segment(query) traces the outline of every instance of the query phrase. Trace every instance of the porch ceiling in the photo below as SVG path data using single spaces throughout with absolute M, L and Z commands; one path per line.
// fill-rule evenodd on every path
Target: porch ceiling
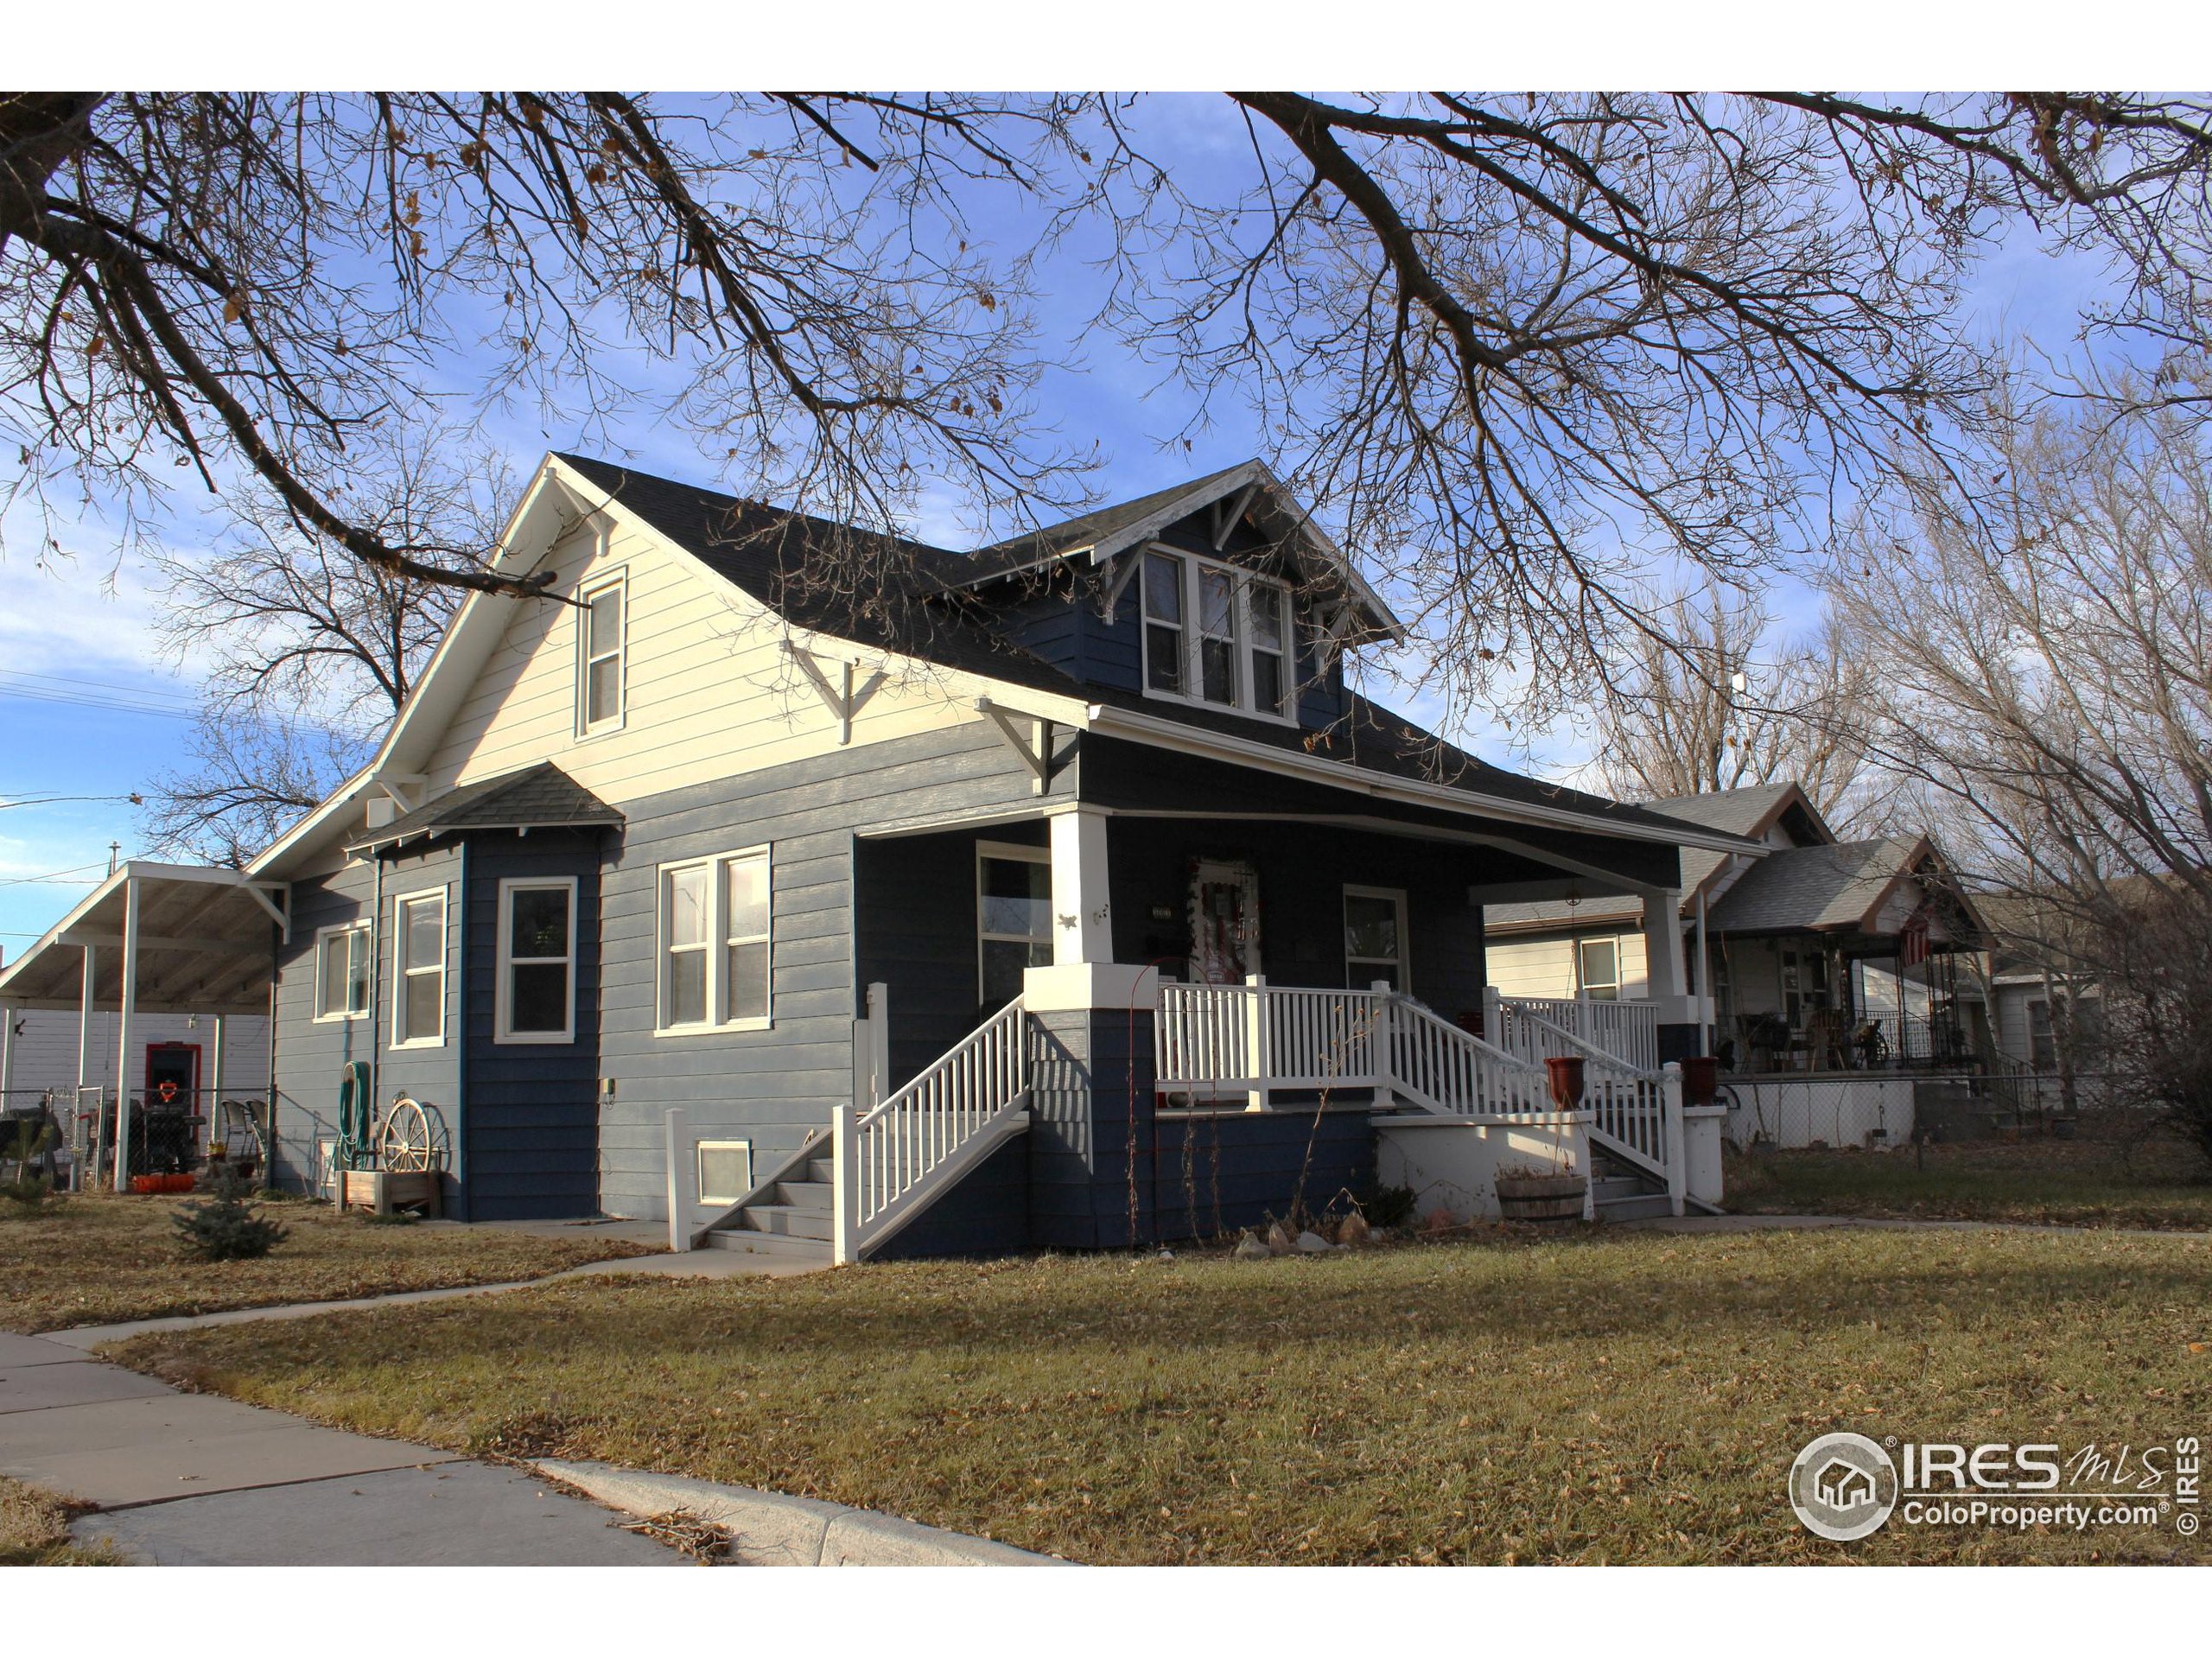
M 274 968 L 270 884 L 252 884 L 240 872 L 133 861 L 109 877 L 0 976 L 0 1005 L 76 1010 L 80 1005 L 85 947 L 95 949 L 94 1009 L 111 1010 L 120 1007 L 127 886 L 135 878 L 140 893 L 136 1008 L 145 1013 L 265 1014 Z

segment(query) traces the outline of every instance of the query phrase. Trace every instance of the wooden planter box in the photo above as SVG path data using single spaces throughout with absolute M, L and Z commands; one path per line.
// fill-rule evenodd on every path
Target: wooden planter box
M 381 1215 L 404 1209 L 421 1209 L 427 1217 L 436 1217 L 440 1215 L 441 1177 L 437 1172 L 402 1173 L 381 1171 L 343 1171 L 339 1177 L 337 1207 L 340 1212 L 352 1209 L 365 1209 Z

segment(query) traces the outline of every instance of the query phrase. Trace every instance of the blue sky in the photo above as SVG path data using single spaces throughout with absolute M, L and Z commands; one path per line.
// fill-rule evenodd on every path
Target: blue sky
M 98 880 L 113 840 L 128 857 L 139 848 L 138 815 L 123 799 L 176 760 L 196 679 L 192 665 L 161 661 L 150 632 L 162 597 L 148 570 L 133 558 L 96 551 L 115 541 L 86 524 L 79 557 L 39 565 L 16 518 L 0 525 L 0 948 L 11 958 Z M 1072 343 L 1056 353 L 1040 397 L 1068 436 L 1097 440 L 1107 461 L 1096 482 L 1106 499 L 1128 498 L 1266 451 L 1251 424 L 1226 404 L 1216 405 L 1222 421 L 1189 449 L 1165 447 L 1192 412 L 1187 396 L 1163 381 L 1162 365 L 1136 360 L 1109 336 L 1075 337 L 1093 305 L 1091 283 L 1078 257 L 1062 259 L 1039 307 L 1046 338 Z M 2080 257 L 2054 261 L 2024 235 L 1983 268 L 1971 301 L 1976 324 L 1992 334 L 2027 334 L 2056 353 L 2069 347 L 2080 308 L 2104 274 Z M 1218 99 L 1186 96 L 1155 99 L 1146 111 L 1149 135 L 1199 186 L 1233 168 L 1242 139 Z M 543 449 L 577 446 L 577 428 L 510 410 L 483 422 L 523 476 Z M 628 441 L 637 463 L 681 478 L 714 478 L 689 437 L 664 423 L 640 422 Z M 1568 772 L 1586 757 L 1575 733 L 1564 727 L 1524 741 L 1533 771 Z M 1012 244 L 1023 226 L 1003 213 L 1002 195 L 982 200 L 976 232 Z M 210 529 L 209 503 L 182 501 L 173 542 L 188 550 Z M 1479 725 L 1460 734 L 1493 759 L 1516 760 L 1504 732 Z M 1806 594 L 1784 583 L 1773 596 L 1783 626 L 1811 620 Z M 919 531 L 950 545 L 965 545 L 950 512 L 926 515 Z M 96 798 L 31 804 L 44 796 Z M 1399 701 L 1420 716 L 1419 698 Z

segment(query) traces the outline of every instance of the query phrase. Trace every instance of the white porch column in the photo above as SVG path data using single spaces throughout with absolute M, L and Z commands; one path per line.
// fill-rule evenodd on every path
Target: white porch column
M 73 1111 L 83 1112 L 86 1090 L 94 1084 L 92 1016 L 96 1008 L 97 948 L 87 944 L 82 948 L 76 1100 Z M 99 1128 L 102 1118 L 96 1100 L 93 1115 L 93 1129 L 85 1141 L 85 1152 L 92 1170 L 96 1172 L 102 1143 Z M 71 1185 L 73 1191 L 84 1191 L 91 1176 L 77 1160 L 75 1135 L 76 1118 L 73 1116 L 69 1128 L 72 1148 Z
M 118 1036 L 116 1137 L 114 1156 L 114 1190 L 119 1193 L 129 1192 L 129 1093 L 130 1079 L 130 1061 L 135 1010 L 141 902 L 141 880 L 135 875 L 126 878 Z
M 1654 890 L 1644 893 L 1644 925 L 1649 997 L 1656 1002 L 1681 998 L 1684 994 L 1682 969 L 1683 947 L 1680 923 L 1681 893 L 1674 890 Z
M 19 1010 L 13 1004 L 0 1004 L 0 1098 L 11 1095 L 15 1087 L 16 1061 L 16 1024 Z
M 207 1084 L 205 1106 L 200 1114 L 206 1120 L 200 1133 L 203 1147 L 211 1142 L 222 1129 L 223 1116 L 221 1109 L 225 1077 L 226 1030 L 225 1014 L 213 1015 L 210 1076 Z
M 1112 929 L 1108 893 L 1107 817 L 1102 810 L 1080 808 L 1050 819 L 1051 889 L 1053 929 L 1053 962 L 1056 966 L 1083 963 L 1110 963 L 1113 959 Z

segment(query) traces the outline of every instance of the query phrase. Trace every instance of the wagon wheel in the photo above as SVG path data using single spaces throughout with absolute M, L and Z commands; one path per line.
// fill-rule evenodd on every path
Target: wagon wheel
M 378 1131 L 377 1145 L 378 1166 L 388 1172 L 418 1173 L 442 1167 L 444 1127 L 433 1109 L 427 1109 L 413 1098 L 403 1096 L 395 1101 L 384 1117 Z

